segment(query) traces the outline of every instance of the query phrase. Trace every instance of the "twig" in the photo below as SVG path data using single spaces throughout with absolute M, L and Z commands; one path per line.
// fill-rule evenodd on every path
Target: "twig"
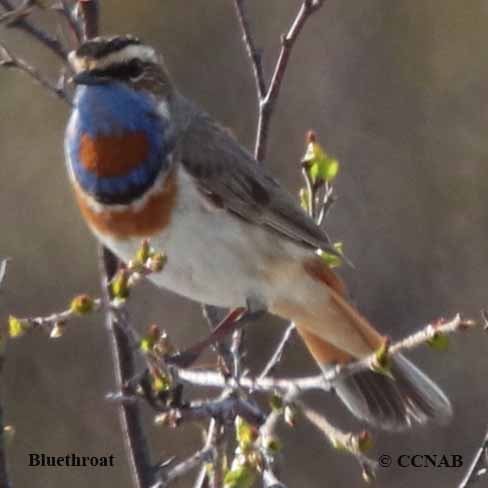
M 267 88 L 262 65 L 262 53 L 256 46 L 251 31 L 250 24 L 245 5 L 245 0 L 234 0 L 234 5 L 236 10 L 236 14 L 241 28 L 243 38 L 243 42 L 246 48 L 247 53 L 250 58 L 256 84 L 258 102 L 265 97 Z
M 98 0 L 78 0 L 78 4 L 80 11 L 82 21 L 83 29 L 83 39 L 90 39 L 98 35 L 98 26 L 100 18 L 99 13 L 99 4 Z
M 9 27 L 17 28 L 24 31 L 36 39 L 36 40 L 49 49 L 57 56 L 66 62 L 68 52 L 63 46 L 60 41 L 38 27 L 33 25 L 31 22 L 24 17 L 19 17 L 14 22 L 9 25 Z M 16 9 L 9 0 L 0 0 L 0 5 L 8 12 L 14 12 Z
M 19 19 L 25 18 L 29 16 L 32 12 L 35 6 L 35 0 L 23 0 L 21 4 L 19 5 L 13 10 L 0 15 L 0 24 L 2 23 L 8 26 L 15 24 Z
M 204 316 L 207 321 L 211 334 L 215 330 L 225 317 L 228 312 L 224 309 L 217 307 L 204 304 L 202 307 Z M 227 338 L 222 338 L 222 340 L 216 342 L 213 346 L 218 355 L 221 362 L 221 367 L 223 367 L 226 374 L 230 374 L 232 367 L 232 356 L 230 350 L 230 345 Z
M 225 455 L 226 451 L 226 441 L 222 423 L 218 420 L 214 419 L 213 424 L 215 427 L 211 441 L 213 446 L 216 447 L 216 452 L 213 461 L 213 468 L 212 472 L 209 476 L 209 488 L 223 488 L 226 463 L 226 459 Z
M 230 351 L 233 359 L 233 376 L 239 383 L 242 373 L 242 361 L 243 349 L 242 345 L 244 336 L 242 330 L 235 330 L 232 336 L 232 339 Z
M 98 0 L 78 0 L 78 4 L 82 21 L 82 26 L 83 38 L 86 40 L 94 37 L 98 35 L 99 25 L 99 4 Z
M 304 0 L 286 35 L 282 36 L 281 43 L 281 49 L 268 89 L 265 83 L 261 59 L 261 53 L 256 49 L 254 40 L 250 30 L 249 22 L 244 5 L 244 0 L 234 0 L 234 4 L 243 35 L 243 39 L 246 49 L 251 61 L 256 83 L 259 103 L 259 114 L 254 155 L 258 161 L 263 161 L 266 157 L 269 129 L 271 120 L 291 54 L 294 46 L 302 30 L 310 16 L 323 6 L 326 0 Z
M 321 432 L 325 435 L 333 447 L 337 449 L 346 451 L 356 458 L 366 475 L 374 477 L 374 474 L 377 467 L 377 463 L 365 455 L 361 443 L 362 438 L 366 440 L 368 438 L 368 434 L 364 432 L 358 435 L 350 433 L 344 433 L 335 427 L 321 414 L 307 407 L 302 403 L 299 404 L 305 417 Z
M 440 335 L 447 335 L 476 326 L 479 323 L 468 319 L 464 320 L 458 313 L 454 318 L 446 322 L 439 322 L 435 324 L 429 324 L 419 331 L 388 347 L 388 354 L 390 357 L 401 352 L 410 350 L 427 343 Z M 365 369 L 374 369 L 377 359 L 377 354 L 375 353 L 361 360 L 343 366 L 339 366 L 323 375 L 326 382 L 332 383 L 341 378 L 353 375 Z
M 315 220 L 316 208 L 316 189 L 312 182 L 311 178 L 305 166 L 302 166 L 302 174 L 305 181 L 308 199 L 307 206 L 307 212 L 311 218 Z
M 269 87 L 265 97 L 260 102 L 260 108 L 257 133 L 257 139 L 255 151 L 256 158 L 260 161 L 264 159 L 266 155 L 268 135 L 270 122 L 282 84 L 292 50 L 302 30 L 310 16 L 323 6 L 325 0 L 304 0 L 296 17 L 286 35 L 282 36 L 281 43 L 282 45 L 280 54 L 273 73 Z
M 191 366 L 206 348 L 213 345 L 227 336 L 231 331 L 235 331 L 244 325 L 247 311 L 243 308 L 236 308 L 230 310 L 208 336 L 184 350 L 167 359 L 168 363 L 174 364 L 180 366 Z M 238 349 L 235 345 L 236 334 L 234 332 L 233 340 L 230 351 L 234 364 L 234 370 L 236 366 L 236 358 L 235 354 Z
M 202 466 L 195 482 L 193 488 L 204 488 L 206 485 L 209 488 L 222 488 L 223 480 L 223 473 L 222 464 L 223 460 L 222 437 L 221 432 L 222 424 L 221 420 L 212 418 L 210 422 L 205 445 L 205 448 L 215 447 L 213 459 L 213 466 L 210 471 L 205 465 Z
M 6 450 L 5 439 L 5 431 L 4 414 L 3 401 L 0 401 L 0 487 L 5 488 L 10 488 L 11 486 L 10 480 L 8 475 L 7 464 Z M 3 369 L 5 357 L 4 356 L 5 352 L 4 350 L 5 346 L 4 342 L 5 338 L 0 338 L 2 342 L 0 352 L 0 375 L 4 374 L 3 373 Z M 0 270 L 0 274 L 4 274 L 0 279 L 0 283 L 5 276 L 6 270 L 6 264 L 9 259 L 3 259 L 1 266 L 3 267 L 3 271 Z
M 280 362 L 283 355 L 285 349 L 289 341 L 291 336 L 295 330 L 295 323 L 290 323 L 282 337 L 275 351 L 270 359 L 259 376 L 258 380 L 263 378 L 267 376 L 277 367 Z
M 249 390 L 269 393 L 275 390 L 286 395 L 293 393 L 314 390 L 328 391 L 333 386 L 334 382 L 354 374 L 360 371 L 372 368 L 378 356 L 374 353 L 363 359 L 332 369 L 325 374 L 300 378 L 277 378 L 269 377 L 257 378 L 245 377 L 240 379 L 239 383 L 240 387 Z M 451 321 L 434 325 L 429 324 L 419 331 L 390 346 L 388 354 L 392 355 L 415 348 L 432 340 L 438 334 L 449 334 L 477 325 L 474 321 L 461 319 L 457 314 Z M 215 388 L 223 388 L 232 384 L 232 379 L 225 378 L 222 374 L 205 370 L 180 369 L 176 368 L 174 372 L 180 381 L 194 385 Z
M 71 98 L 64 88 L 61 84 L 55 84 L 44 76 L 35 68 L 22 59 L 14 56 L 9 52 L 4 44 L 0 42 L 0 67 L 3 67 L 18 70 L 27 74 L 42 86 L 48 91 L 67 103 L 71 105 L 72 103 Z
M 319 215 L 317 219 L 317 225 L 320 226 L 322 225 L 328 213 L 337 199 L 336 195 L 334 193 L 333 187 L 327 183 L 325 185 L 324 194 Z
M 263 472 L 263 484 L 264 488 L 288 488 L 280 481 L 279 481 L 273 471 L 267 467 L 266 467 Z
M 265 418 L 260 409 L 246 400 L 240 397 L 235 393 L 225 395 L 221 398 L 216 400 L 204 401 L 196 401 L 187 406 L 167 409 L 161 416 L 160 422 L 176 426 L 184 422 L 191 422 L 198 421 L 210 418 L 215 418 L 225 423 L 234 419 L 237 414 L 251 424 L 259 426 L 264 423 Z
M 488 477 L 488 430 L 487 430 L 481 445 L 478 450 L 466 474 L 460 484 L 458 488 L 465 488 L 474 484 L 479 481 L 481 477 Z
M 109 284 L 116 275 L 118 267 L 118 260 L 108 249 L 103 247 L 101 251 L 101 257 L 100 261 L 106 318 L 106 325 L 108 330 L 116 379 L 116 387 L 118 391 L 123 391 L 126 383 L 134 377 L 136 370 L 134 353 L 129 336 L 124 328 L 121 319 L 122 310 L 111 307 L 111 292 Z M 143 429 L 140 409 L 137 403 L 122 402 L 119 407 L 119 412 L 124 442 L 135 488 L 146 488 L 154 483 L 154 471 L 150 463 L 148 446 Z
M 484 309 L 481 311 L 481 315 L 483 323 L 483 329 L 486 331 L 488 331 L 488 310 Z
M 278 479 L 275 473 L 277 462 L 276 452 L 274 452 L 265 446 L 262 441 L 262 446 L 261 450 L 265 463 L 265 468 L 263 474 L 263 482 L 264 488 L 287 488 Z M 273 409 L 268 416 L 265 423 L 260 430 L 261 436 L 261 440 L 272 439 L 275 431 L 278 426 L 279 421 L 284 418 L 283 412 L 279 409 Z M 299 390 L 290 390 L 283 398 L 283 405 L 287 408 L 299 393 Z
M 51 333 L 56 326 L 63 327 L 73 318 L 92 312 L 99 310 L 102 303 L 102 299 L 91 299 L 85 295 L 81 295 L 72 300 L 74 301 L 82 299 L 91 301 L 88 310 L 81 312 L 77 311 L 73 306 L 63 311 L 44 316 L 21 318 L 14 318 L 20 324 L 23 331 L 32 330 L 37 328 L 46 329 Z M 61 331 L 57 330 L 56 334 L 51 337 L 59 337 Z
M 207 481 L 210 485 L 210 475 L 209 471 L 205 465 L 202 465 L 195 481 L 193 488 L 203 488 L 207 485 Z M 212 418 L 210 421 L 206 439 L 205 448 L 211 447 L 215 447 L 216 437 L 217 422 L 215 418 Z
M 211 462 L 215 455 L 215 447 L 211 446 L 212 447 L 206 447 L 198 451 L 194 455 L 170 469 L 163 471 L 162 475 L 163 479 L 155 484 L 151 485 L 151 488 L 165 488 L 173 481 L 181 477 L 200 466 L 202 463 Z
M 0 289 L 6 276 L 7 272 L 8 263 L 10 262 L 10 258 L 5 258 L 0 260 Z
M 80 23 L 73 10 L 69 4 L 68 0 L 60 0 L 59 2 L 51 7 L 51 9 L 59 13 L 66 21 L 69 27 L 69 29 L 74 38 L 76 44 L 78 44 L 82 41 L 83 37 L 82 27 Z
M 4 413 L 3 406 L 4 405 L 0 404 L 0 486 L 3 488 L 9 488 L 12 486 L 8 475 L 7 466 L 6 452 L 5 439 L 5 435 Z

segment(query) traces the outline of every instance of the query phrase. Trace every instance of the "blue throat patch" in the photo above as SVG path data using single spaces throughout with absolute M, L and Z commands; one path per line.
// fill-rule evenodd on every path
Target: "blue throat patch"
M 133 90 L 120 83 L 78 87 L 75 97 L 74 107 L 65 137 L 65 146 L 66 158 L 77 181 L 83 190 L 99 202 L 105 204 L 128 204 L 140 197 L 151 187 L 160 173 L 169 167 L 169 155 L 172 149 L 173 144 L 169 137 L 169 121 L 157 113 L 155 102 L 150 96 Z

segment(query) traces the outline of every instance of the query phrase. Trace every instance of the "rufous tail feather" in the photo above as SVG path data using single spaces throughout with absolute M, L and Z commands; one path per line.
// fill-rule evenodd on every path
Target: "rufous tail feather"
M 294 296 L 303 298 L 304 303 L 298 303 L 298 300 L 277 301 L 274 312 L 295 322 L 299 333 L 311 354 L 323 372 L 337 364 L 345 364 L 362 358 L 376 350 L 382 342 L 382 337 L 370 323 L 347 300 L 344 286 L 338 277 L 318 259 L 312 264 L 307 262 L 303 288 Z M 421 371 L 403 356 L 397 354 L 392 359 L 391 371 L 392 377 L 369 370 L 365 370 L 337 381 L 334 386 L 335 391 L 351 412 L 357 417 L 379 428 L 390 430 L 402 430 L 416 422 L 422 424 L 430 420 L 444 423 L 451 417 L 452 413 L 450 402 L 439 388 Z

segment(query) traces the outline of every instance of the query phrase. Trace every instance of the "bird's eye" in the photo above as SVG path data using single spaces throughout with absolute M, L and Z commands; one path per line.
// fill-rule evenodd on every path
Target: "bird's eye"
M 138 59 L 134 59 L 129 62 L 128 67 L 127 73 L 129 78 L 132 80 L 137 80 L 143 74 L 144 68 L 143 63 Z

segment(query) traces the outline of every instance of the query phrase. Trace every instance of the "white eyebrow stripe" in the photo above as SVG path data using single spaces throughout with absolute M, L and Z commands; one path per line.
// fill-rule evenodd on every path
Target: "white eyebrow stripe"
M 144 62 L 148 62 L 157 63 L 157 57 L 153 48 L 141 45 L 128 45 L 122 49 L 99 59 L 96 59 L 88 57 L 78 57 L 75 52 L 70 53 L 68 58 L 76 73 L 89 69 L 104 69 L 111 65 L 128 61 L 132 59 L 138 59 Z

